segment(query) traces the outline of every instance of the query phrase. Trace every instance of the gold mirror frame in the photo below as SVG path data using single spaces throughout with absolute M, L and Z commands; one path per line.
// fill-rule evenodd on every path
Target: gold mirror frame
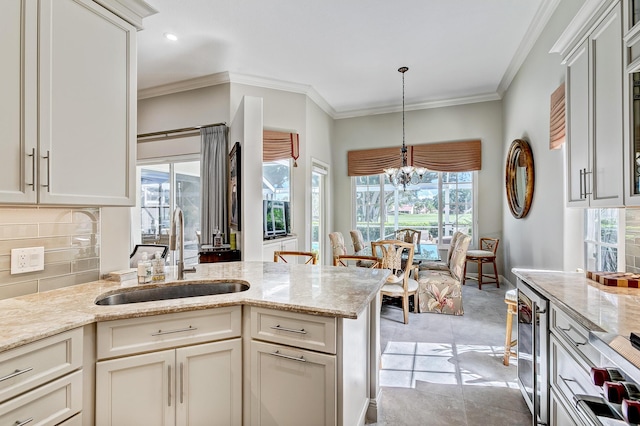
M 522 139 L 517 139 L 512 142 L 507 155 L 506 170 L 506 185 L 507 201 L 511 212 L 514 217 L 518 219 L 523 218 L 527 215 L 530 209 L 533 197 L 534 189 L 534 165 L 532 152 L 528 142 Z

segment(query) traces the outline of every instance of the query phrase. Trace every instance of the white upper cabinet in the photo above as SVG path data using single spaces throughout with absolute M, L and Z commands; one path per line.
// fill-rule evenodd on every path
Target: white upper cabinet
M 4 154 L 0 160 L 0 203 L 32 203 L 78 205 L 133 205 L 135 200 L 136 86 L 136 28 L 104 7 L 90 0 L 3 0 L 0 4 L 0 23 L 4 35 L 0 40 L 0 52 L 5 59 L 0 66 L 1 101 L 0 138 Z
M 567 205 L 573 207 L 618 207 L 624 205 L 623 154 L 623 78 L 622 8 L 619 2 L 608 2 L 602 4 L 595 15 L 586 21 L 593 23 L 587 33 L 574 38 L 580 42 L 573 47 L 557 48 L 558 42 L 552 51 L 563 53 L 569 52 L 564 60 L 566 65 L 567 155 L 566 173 L 567 191 Z

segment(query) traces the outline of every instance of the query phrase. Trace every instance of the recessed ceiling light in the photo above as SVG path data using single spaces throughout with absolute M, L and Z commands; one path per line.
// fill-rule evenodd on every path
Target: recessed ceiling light
M 178 37 L 175 34 L 167 32 L 165 34 L 164 32 L 164 37 L 168 39 L 169 40 L 173 41 L 177 41 Z

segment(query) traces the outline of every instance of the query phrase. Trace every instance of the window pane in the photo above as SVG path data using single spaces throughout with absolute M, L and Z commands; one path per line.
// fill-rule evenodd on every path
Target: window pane
M 141 184 L 140 195 L 141 217 L 141 242 L 144 244 L 164 244 L 168 245 L 169 241 L 168 237 L 170 224 L 170 164 L 157 165 L 141 167 Z
M 618 213 L 617 209 L 600 209 L 600 241 L 604 243 L 613 244 L 617 244 L 618 240 Z
M 380 183 L 379 176 L 361 176 L 356 178 L 356 189 L 355 204 L 356 226 L 362 233 L 365 242 L 376 240 L 380 238 L 380 224 L 381 220 L 380 203 Z
M 185 263 L 189 264 L 198 262 L 198 239 L 196 233 L 200 231 L 200 211 L 201 207 L 200 196 L 200 161 L 191 162 L 174 163 L 175 182 L 175 192 L 176 206 L 183 210 L 184 222 Z M 212 236 L 205 236 L 207 241 L 213 241 Z
M 263 199 L 270 199 L 284 201 L 290 201 L 290 160 L 280 160 L 272 162 L 263 162 Z
M 601 246 L 600 251 L 600 260 L 601 264 L 598 270 L 605 271 L 612 271 L 612 272 L 617 270 L 617 249 L 613 247 L 607 247 Z

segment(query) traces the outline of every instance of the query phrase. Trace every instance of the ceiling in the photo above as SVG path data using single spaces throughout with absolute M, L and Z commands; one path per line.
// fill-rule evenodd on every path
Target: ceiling
M 399 110 L 402 102 L 402 75 L 396 70 L 402 66 L 410 67 L 405 76 L 406 110 L 481 101 L 500 98 L 555 8 L 559 0 L 318 0 L 145 0 L 159 12 L 143 20 L 145 29 L 138 34 L 138 89 L 142 90 L 212 75 L 225 75 L 228 81 L 252 82 L 269 87 L 276 86 L 306 93 L 335 118 Z M 162 36 L 166 31 L 178 35 L 178 41 L 171 41 Z

